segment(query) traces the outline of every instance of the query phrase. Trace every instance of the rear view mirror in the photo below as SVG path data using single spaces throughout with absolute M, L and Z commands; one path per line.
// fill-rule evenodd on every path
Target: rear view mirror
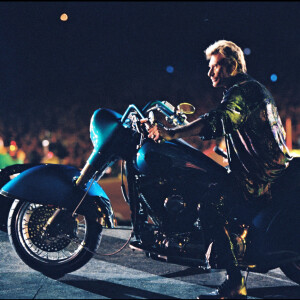
M 193 114 L 195 111 L 195 107 L 189 103 L 182 103 L 177 106 L 177 110 L 181 113 L 188 114 Z

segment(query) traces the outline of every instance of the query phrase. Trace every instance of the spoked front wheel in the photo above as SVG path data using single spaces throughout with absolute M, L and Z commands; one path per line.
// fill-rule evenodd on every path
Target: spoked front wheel
M 65 210 L 60 211 L 54 222 L 45 230 L 45 225 L 50 217 L 54 214 L 56 208 L 52 206 L 48 206 L 15 200 L 10 211 L 8 221 L 8 232 L 10 241 L 20 258 L 30 267 L 51 277 L 60 277 L 67 273 L 72 272 L 80 268 L 90 260 L 100 244 L 102 227 L 94 221 L 89 220 L 85 216 L 76 214 L 73 218 L 71 213 Z

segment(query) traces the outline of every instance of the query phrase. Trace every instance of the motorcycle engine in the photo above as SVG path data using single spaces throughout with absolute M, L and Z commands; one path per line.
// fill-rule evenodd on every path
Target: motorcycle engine
M 187 198 L 182 195 L 178 194 L 174 194 L 165 198 L 164 203 L 164 208 L 166 217 L 164 221 L 164 226 L 167 231 L 172 232 L 177 232 L 175 231 L 181 232 L 193 230 L 192 226 L 195 223 L 190 221 L 195 218 L 191 209 L 190 204 L 186 200 Z M 193 210 L 196 211 L 196 209 Z
M 187 184 L 182 184 L 182 182 L 174 181 L 170 181 L 164 178 L 152 177 L 146 176 L 148 177 L 139 177 L 139 190 L 147 201 L 147 205 L 152 208 L 152 212 L 161 222 L 163 231 L 168 232 L 187 232 L 195 229 L 194 224 L 198 218 L 196 198 L 194 195 L 193 190 L 189 194 L 189 188 L 187 188 Z
M 168 197 L 167 197 L 164 202 L 164 207 L 169 215 L 172 217 L 178 217 L 184 210 L 186 206 L 186 204 L 184 201 L 184 200 L 183 196 L 179 195 L 172 195 Z

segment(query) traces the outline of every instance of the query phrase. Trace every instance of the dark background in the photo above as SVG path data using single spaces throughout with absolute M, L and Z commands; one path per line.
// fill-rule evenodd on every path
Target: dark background
M 278 76 L 277 86 L 286 81 L 299 84 L 299 75 L 300 25 L 299 21 L 300 2 L 133 2 L 61 2 L 0 2 L 0 59 L 1 67 L 0 71 L 1 103 L 13 105 L 24 102 L 32 104 L 45 103 L 55 103 L 79 101 L 86 107 L 90 104 L 104 105 L 125 104 L 133 101 L 141 103 L 154 98 L 168 97 L 168 88 L 162 91 L 156 86 L 164 84 L 159 81 L 164 80 L 166 85 L 176 78 L 179 84 L 178 88 L 187 89 L 187 83 L 192 84 L 202 98 L 202 88 L 207 89 L 210 83 L 207 76 L 207 64 L 203 52 L 210 44 L 219 39 L 227 39 L 235 42 L 243 49 L 247 47 L 251 49 L 251 55 L 246 56 L 249 74 L 266 84 L 270 84 L 270 75 L 275 72 Z M 69 17 L 67 22 L 60 21 L 59 16 L 65 12 Z M 169 74 L 165 71 L 168 65 L 174 66 L 174 72 Z
M 197 107 L 197 116 L 216 106 L 219 102 L 223 91 L 213 89 L 207 75 L 208 65 L 203 52 L 211 44 L 220 39 L 232 40 L 243 49 L 250 48 L 252 54 L 245 56 L 249 74 L 266 85 L 272 92 L 280 110 L 283 120 L 288 116 L 293 119 L 294 133 L 294 143 L 297 143 L 297 134 L 299 110 L 299 98 L 300 2 L 210 2 L 155 2 L 119 2 L 115 1 L 105 2 L 72 1 L 68 2 L 10 2 L 0 2 L 0 99 L 1 109 L 2 131 L 10 124 L 11 128 L 7 135 L 14 131 L 29 131 L 42 135 L 36 128 L 45 128 L 51 132 L 65 127 L 68 122 L 77 122 L 78 126 L 88 126 L 92 112 L 99 107 L 108 107 L 123 113 L 129 104 L 134 103 L 142 107 L 149 101 L 158 99 L 167 100 L 174 104 L 187 100 Z M 65 23 L 59 19 L 62 13 L 68 14 L 68 19 Z M 270 77 L 274 73 L 279 77 L 276 82 L 271 82 Z M 166 70 L 166 66 L 173 66 L 174 72 L 169 74 Z M 12 118 L 18 125 L 11 123 Z M 75 124 L 71 130 L 76 131 Z M 18 132 L 17 137 L 23 134 Z

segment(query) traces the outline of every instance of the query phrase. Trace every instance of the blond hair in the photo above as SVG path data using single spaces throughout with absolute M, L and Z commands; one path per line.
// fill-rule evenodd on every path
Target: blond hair
M 235 66 L 235 68 L 233 72 L 233 74 L 235 70 L 238 73 L 246 73 L 247 71 L 246 64 L 243 51 L 234 43 L 230 41 L 223 40 L 219 40 L 213 44 L 208 47 L 204 52 L 206 56 L 207 61 L 208 60 L 212 57 L 211 56 L 219 53 L 223 55 L 224 55 L 226 61 L 229 66 Z

